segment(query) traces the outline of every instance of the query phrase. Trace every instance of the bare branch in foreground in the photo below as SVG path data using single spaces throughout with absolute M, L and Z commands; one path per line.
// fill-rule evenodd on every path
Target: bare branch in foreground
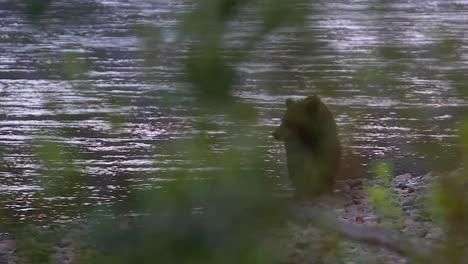
M 337 219 L 331 215 L 326 213 L 319 209 L 306 208 L 298 206 L 292 206 L 290 210 L 291 215 L 295 220 L 308 223 L 322 230 L 329 231 L 347 238 L 351 240 L 361 242 L 373 246 L 383 247 L 396 253 L 404 257 L 409 257 L 428 258 L 430 255 L 430 249 L 425 246 L 421 243 L 417 243 L 393 231 L 382 228 L 365 226 L 347 222 Z

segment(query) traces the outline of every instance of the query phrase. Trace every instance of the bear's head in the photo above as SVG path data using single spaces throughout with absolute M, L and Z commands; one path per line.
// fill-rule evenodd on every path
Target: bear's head
M 319 114 L 321 103 L 319 96 L 310 96 L 301 100 L 286 99 L 286 111 L 283 116 L 280 126 L 273 132 L 273 136 L 276 140 L 283 141 L 303 141 L 309 139 L 314 134 L 317 129 L 315 126 L 319 125 L 315 122 Z

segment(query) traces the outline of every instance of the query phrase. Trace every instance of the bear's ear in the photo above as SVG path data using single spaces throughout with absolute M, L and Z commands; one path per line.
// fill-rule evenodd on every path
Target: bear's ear
M 306 102 L 307 102 L 306 106 L 309 113 L 316 113 L 319 111 L 320 105 L 320 100 L 318 96 L 314 95 L 315 96 L 310 96 L 306 98 Z
M 287 99 L 286 99 L 285 103 L 288 110 L 294 103 L 294 100 L 289 98 Z

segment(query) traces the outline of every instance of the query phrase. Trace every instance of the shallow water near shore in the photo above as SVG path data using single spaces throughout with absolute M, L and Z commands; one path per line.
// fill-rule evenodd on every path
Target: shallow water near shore
M 14 4 L 0 0 L 0 147 L 3 161 L 0 176 L 0 189 L 8 207 L 16 212 L 21 219 L 40 215 L 44 209 L 34 205 L 39 198 L 49 202 L 48 212 L 60 211 L 63 221 L 81 214 L 74 211 L 76 206 L 105 206 L 124 200 L 132 189 L 146 189 L 161 186 L 174 179 L 163 177 L 164 172 L 182 170 L 187 162 L 181 153 L 167 154 L 167 150 L 173 142 L 190 137 L 197 132 L 192 124 L 197 121 L 197 106 L 183 82 L 177 81 L 182 69 L 179 60 L 187 56 L 183 46 L 176 51 L 172 50 L 177 34 L 177 22 L 181 14 L 188 12 L 194 7 L 189 1 L 90 1 L 92 11 L 85 14 L 73 10 L 66 1 L 56 1 L 39 25 L 31 24 Z M 283 145 L 271 138 L 271 133 L 279 123 L 286 97 L 300 98 L 315 93 L 321 96 L 334 112 L 344 144 L 361 158 L 360 162 L 366 168 L 370 161 L 381 160 L 390 162 L 396 175 L 408 172 L 420 175 L 432 169 L 430 158 L 416 146 L 432 143 L 448 150 L 455 142 L 457 123 L 468 106 L 466 98 L 456 87 L 460 84 L 447 79 L 448 74 L 467 72 L 463 51 L 443 64 L 432 53 L 446 40 L 466 52 L 468 17 L 462 12 L 468 8 L 468 1 L 394 1 L 384 13 L 374 9 L 371 1 L 354 0 L 350 1 L 319 1 L 303 4 L 317 11 L 306 18 L 310 36 L 304 37 L 288 27 L 270 34 L 253 53 L 250 59 L 238 66 L 240 81 L 234 92 L 243 102 L 254 105 L 259 117 L 253 137 L 267 139 L 267 144 L 260 146 L 272 163 L 272 169 L 264 173 L 278 181 L 278 188 L 287 188 Z M 74 196 L 48 196 L 38 182 L 52 175 L 43 175 L 33 146 L 43 140 L 71 145 L 81 155 L 72 162 L 91 178 L 76 185 L 76 193 L 86 189 L 92 195 L 84 201 Z M 158 46 L 146 45 L 138 33 L 140 25 L 153 25 L 159 29 L 161 41 Z M 246 17 L 231 25 L 243 30 L 226 37 L 233 46 L 257 25 Z M 70 55 L 90 66 L 89 70 L 69 77 L 61 65 Z M 385 65 L 378 57 L 384 56 L 390 45 L 404 55 L 391 60 L 392 65 Z M 81 15 L 80 22 L 66 24 L 50 14 L 68 14 Z M 210 130 L 210 136 L 220 140 L 234 136 L 220 125 L 218 129 Z M 451 150 L 432 155 L 455 162 L 455 156 Z M 224 116 L 215 113 L 210 117 L 214 123 L 223 124 Z M 373 71 L 370 66 L 388 67 L 384 75 Z M 153 64 L 147 64 L 144 59 L 149 53 L 153 58 Z M 387 77 L 396 83 L 390 88 L 385 86 Z M 307 50 L 312 37 L 316 50 Z M 229 147 L 220 145 L 213 150 Z

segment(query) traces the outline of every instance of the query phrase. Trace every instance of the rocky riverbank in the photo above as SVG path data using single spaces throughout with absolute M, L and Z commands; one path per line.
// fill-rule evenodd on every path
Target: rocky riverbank
M 385 190 L 388 194 L 385 202 L 394 205 L 383 209 L 376 206 L 377 201 L 373 200 L 369 194 L 374 186 L 381 186 L 380 180 L 356 179 L 339 182 L 339 188 L 333 196 L 321 198 L 319 202 L 311 203 L 304 202 L 300 205 L 303 209 L 318 208 L 328 211 L 335 217 L 343 222 L 352 225 L 366 226 L 371 228 L 380 227 L 384 230 L 390 230 L 413 242 L 422 248 L 434 245 L 441 241 L 444 235 L 443 229 L 433 221 L 427 208 L 427 192 L 433 178 L 432 174 L 416 176 L 407 173 L 393 178 Z M 283 263 L 299 264 L 304 263 L 343 263 L 349 264 L 368 263 L 377 263 L 400 264 L 409 263 L 408 259 L 383 246 L 371 241 L 364 243 L 344 239 L 306 224 L 299 224 L 291 222 L 288 227 L 288 231 L 283 238 L 287 246 L 287 250 L 283 251 Z M 338 258 L 345 261 L 339 262 Z
M 382 191 L 386 195 L 371 193 L 376 186 L 382 186 L 381 180 L 356 179 L 340 181 L 335 194 L 312 201 L 297 202 L 296 206 L 300 212 L 309 209 L 318 209 L 329 212 L 332 217 L 346 223 L 369 227 L 380 227 L 397 233 L 408 239 L 417 241 L 422 246 L 428 246 L 436 244 L 443 239 L 444 233 L 442 228 L 435 223 L 425 207 L 427 190 L 433 178 L 431 174 L 415 176 L 408 173 L 393 178 Z M 284 264 L 321 263 L 344 263 L 348 264 L 369 263 L 377 263 L 400 264 L 409 263 L 406 258 L 382 245 L 372 245 L 372 242 L 363 243 L 347 239 L 319 229 L 309 223 L 292 220 L 283 228 L 273 235 L 279 248 L 273 252 Z M 43 263 L 48 258 L 48 263 L 59 264 L 76 263 L 78 249 L 86 245 L 81 244 L 89 234 L 89 223 L 82 221 L 75 221 L 72 225 L 55 230 L 48 227 L 43 230 L 35 230 L 35 237 L 28 237 L 23 234 L 21 239 L 16 235 L 5 233 L 0 236 L 0 264 L 28 263 L 23 259 L 36 259 Z M 384 197 L 388 207 L 383 208 L 376 206 L 379 198 Z M 121 229 L 126 230 L 126 223 L 123 219 Z M 23 250 L 23 248 L 38 247 L 33 250 Z

